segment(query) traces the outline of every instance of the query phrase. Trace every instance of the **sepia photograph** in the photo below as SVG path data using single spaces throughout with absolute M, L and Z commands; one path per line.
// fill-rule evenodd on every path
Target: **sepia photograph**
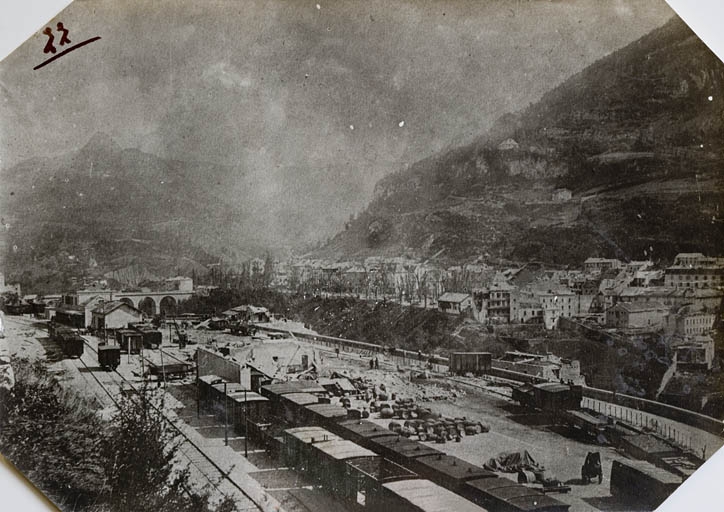
M 126 0 L 76 0 L 44 22 L 0 62 L 0 455 L 46 499 L 43 510 L 70 512 L 605 512 L 654 511 L 705 471 L 724 443 L 724 63 L 665 0 Z

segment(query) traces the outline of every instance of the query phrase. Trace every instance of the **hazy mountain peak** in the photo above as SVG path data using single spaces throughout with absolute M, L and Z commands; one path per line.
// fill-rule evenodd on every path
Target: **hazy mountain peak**
M 100 131 L 94 134 L 83 147 L 81 151 L 87 152 L 91 151 L 95 152 L 99 151 L 113 153 L 120 151 L 122 149 L 108 133 Z

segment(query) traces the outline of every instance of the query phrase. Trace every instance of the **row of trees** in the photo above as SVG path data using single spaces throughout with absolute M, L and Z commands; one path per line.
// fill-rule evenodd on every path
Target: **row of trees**
M 321 292 L 354 295 L 367 298 L 380 297 L 395 298 L 402 302 L 417 303 L 427 305 L 430 300 L 435 300 L 446 291 L 469 292 L 485 284 L 478 279 L 475 273 L 463 268 L 450 271 L 438 271 L 421 268 L 411 268 L 404 272 L 399 272 L 382 268 L 370 270 L 361 267 L 364 271 L 347 275 L 343 271 L 306 279 L 293 273 L 289 280 L 288 288 L 299 293 L 312 294 Z
M 188 469 L 175 467 L 179 441 L 159 410 L 151 406 L 153 395 L 146 390 L 119 400 L 117 413 L 109 420 L 100 418 L 97 404 L 75 390 L 61 386 L 42 361 L 21 360 L 14 363 L 16 384 L 0 398 L 0 449 L 7 458 L 63 510 L 86 510 L 96 512 L 134 512 L 144 510 L 159 512 L 211 512 L 208 495 L 191 491 Z M 232 500 L 227 499 L 216 508 L 217 512 L 230 512 L 236 509 Z

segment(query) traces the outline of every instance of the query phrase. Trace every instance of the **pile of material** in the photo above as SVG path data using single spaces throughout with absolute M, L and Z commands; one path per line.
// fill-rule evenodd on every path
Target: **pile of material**
M 489 427 L 479 422 L 469 420 L 465 417 L 459 418 L 443 417 L 421 408 L 417 410 L 423 417 L 416 419 L 409 419 L 401 423 L 397 421 L 391 421 L 388 426 L 390 430 L 405 437 L 415 437 L 421 441 L 434 441 L 440 443 L 454 440 L 459 443 L 463 437 L 474 435 L 489 431 Z
M 517 473 L 522 471 L 541 472 L 545 469 L 536 462 L 527 450 L 513 452 L 503 452 L 488 460 L 484 465 L 484 469 L 491 471 L 498 471 L 508 473 Z
M 371 370 L 362 375 L 350 371 L 342 372 L 336 371 L 331 373 L 331 377 L 345 377 L 352 383 L 357 390 L 363 393 L 369 391 L 376 399 L 379 394 L 388 396 L 380 399 L 382 402 L 392 398 L 390 391 L 394 390 L 396 395 L 409 397 L 419 401 L 426 401 L 449 400 L 464 396 L 466 391 L 453 388 L 449 389 L 435 384 L 412 382 L 403 375 L 381 370 Z

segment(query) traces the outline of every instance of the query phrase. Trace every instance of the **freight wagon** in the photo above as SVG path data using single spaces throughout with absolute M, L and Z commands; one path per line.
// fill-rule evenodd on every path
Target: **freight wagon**
M 492 364 L 492 354 L 488 352 L 452 352 L 449 358 L 449 372 L 455 375 L 463 375 L 467 373 L 471 373 L 475 375 L 482 375 L 488 373 Z
M 107 345 L 102 343 L 98 345 L 97 353 L 99 365 L 107 371 L 115 371 L 120 364 L 120 347 L 115 345 Z
M 171 380 L 184 378 L 192 369 L 192 365 L 190 363 L 180 362 L 165 362 L 162 364 L 147 360 L 148 366 L 148 371 L 151 376 L 154 376 L 158 379 L 167 379 Z
M 683 480 L 681 477 L 647 462 L 643 461 L 630 460 L 622 461 L 614 460 L 612 466 L 610 484 L 611 495 L 631 506 L 656 508 L 679 487 Z
M 66 326 L 51 322 L 49 325 L 49 337 L 58 344 L 62 352 L 65 356 L 73 358 L 82 356 L 84 351 L 84 340 L 76 331 Z
M 569 505 L 563 503 L 536 490 L 514 482 L 506 478 L 497 477 L 473 480 L 465 483 L 461 494 L 473 502 L 490 510 L 498 512 L 567 512 Z
M 497 476 L 479 467 L 393 432 L 366 420 L 348 418 L 347 409 L 335 404 L 313 402 L 328 399 L 318 385 L 309 381 L 291 381 L 263 386 L 261 392 L 268 401 L 271 420 L 258 434 L 267 449 L 279 453 L 290 466 L 305 470 L 313 468 L 317 479 L 340 496 L 370 510 L 412 510 L 417 511 L 464 510 L 472 505 L 476 511 L 487 510 L 495 512 L 566 512 L 567 505 L 539 491 Z M 410 502 L 411 495 L 389 494 L 393 489 L 383 487 L 393 480 L 408 481 L 411 475 L 424 475 L 438 490 L 436 495 L 445 496 L 453 508 L 436 508 L 441 504 L 433 499 Z M 199 378 L 199 396 L 207 403 L 216 403 L 217 407 L 230 407 L 229 395 L 240 391 L 229 391 L 231 384 L 227 384 L 227 398 L 221 401 L 217 398 L 224 388 L 213 375 Z M 315 445 L 330 441 L 348 441 L 325 445 L 320 452 Z M 334 467 L 332 471 L 317 466 Z
M 577 429 L 594 438 L 607 432 L 609 425 L 608 420 L 591 411 L 581 410 L 566 410 L 561 413 L 562 420 L 572 429 Z
M 302 470 L 319 484 L 338 498 L 367 510 L 391 510 L 409 512 L 438 512 L 442 511 L 483 512 L 483 509 L 427 480 L 419 480 L 413 472 L 384 458 L 373 452 L 319 427 L 300 427 L 286 430 L 284 434 L 285 444 L 285 461 L 292 467 Z
M 197 382 L 200 407 L 215 414 L 217 418 L 227 420 L 235 431 L 241 435 L 248 434 L 250 438 L 258 440 L 264 444 L 268 441 L 267 437 L 271 435 L 272 427 L 279 422 L 272 412 L 270 400 L 252 391 L 245 390 L 243 385 L 236 383 L 227 383 L 224 387 L 224 379 L 215 375 L 207 375 L 199 378 Z
M 162 335 L 161 331 L 155 329 L 151 326 L 147 324 L 133 324 L 131 327 L 142 335 L 143 349 L 155 350 L 162 346 Z
M 538 410 L 547 413 L 555 415 L 562 415 L 563 411 L 568 410 L 577 410 L 581 408 L 582 394 L 582 386 L 557 383 L 543 383 L 535 385 L 525 384 L 513 389 L 512 397 L 514 401 L 518 401 L 522 406 Z
M 443 488 L 428 480 L 404 480 L 383 484 L 384 491 L 381 502 L 373 510 L 386 510 L 398 512 L 440 512 L 444 511 L 467 512 L 486 512 L 487 510 Z
M 115 333 L 116 344 L 120 347 L 121 351 L 131 354 L 139 354 L 143 345 L 143 337 L 141 333 L 134 329 L 117 329 Z

